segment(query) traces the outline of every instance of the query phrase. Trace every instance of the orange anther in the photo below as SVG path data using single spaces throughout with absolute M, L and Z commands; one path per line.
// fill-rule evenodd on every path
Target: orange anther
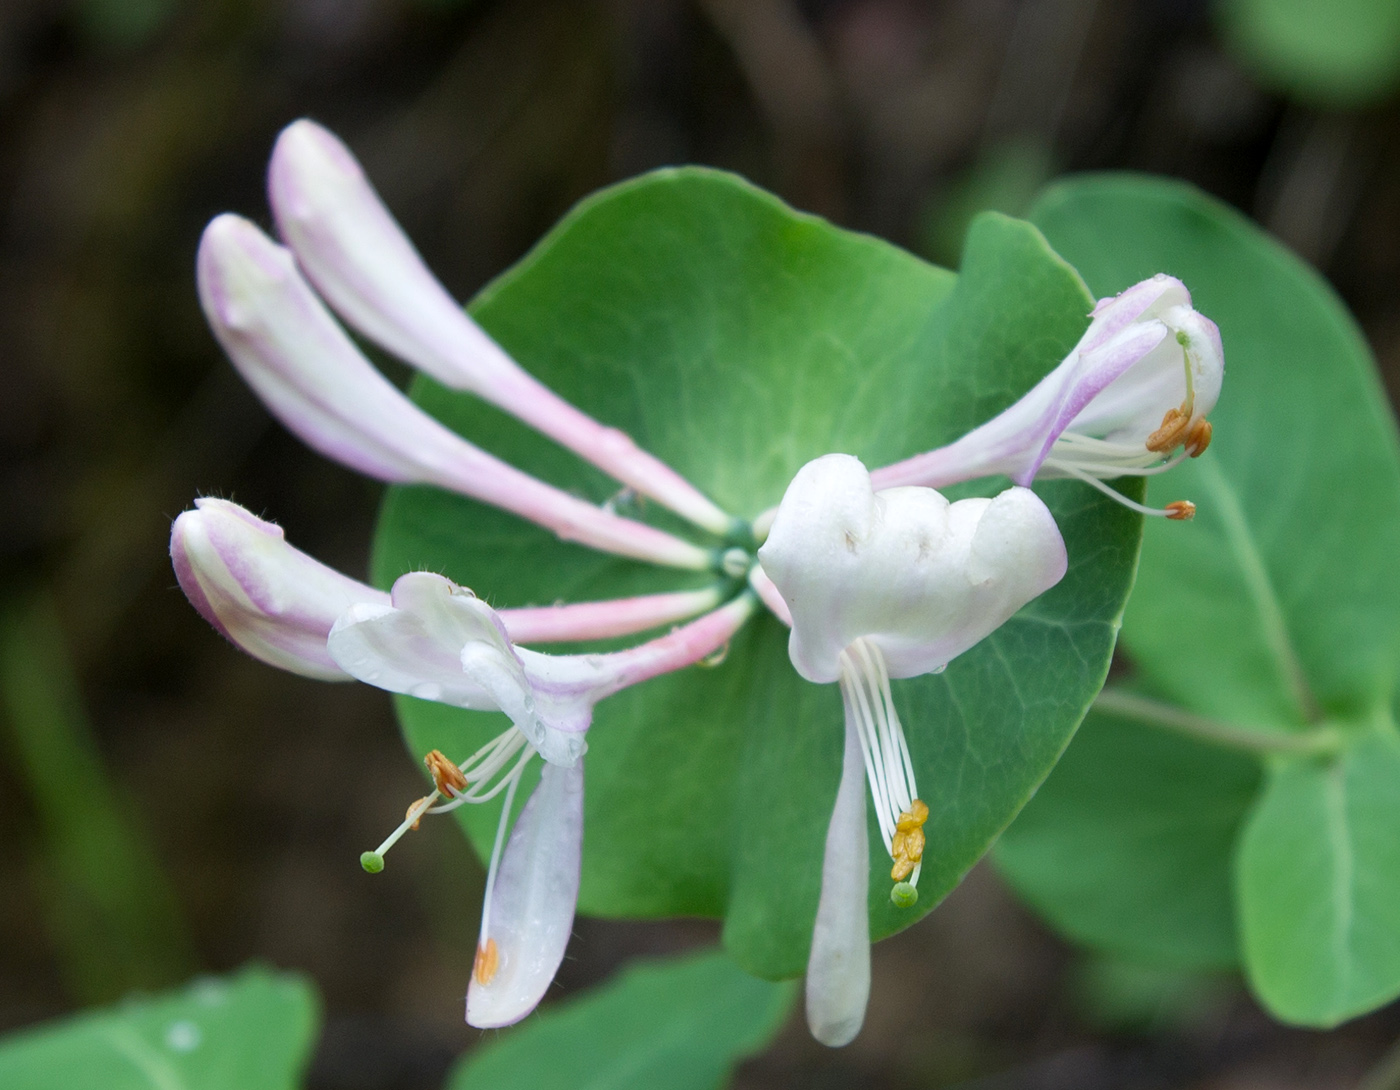
M 439 792 L 450 799 L 457 792 L 466 788 L 468 782 L 457 765 L 452 762 L 440 751 L 435 749 L 425 756 L 424 762 Z
M 1191 458 L 1199 457 L 1208 448 L 1212 437 L 1212 426 L 1206 419 L 1200 419 L 1191 429 L 1185 441 L 1186 451 Z
M 428 795 L 417 800 L 408 807 L 405 814 L 406 819 L 412 816 L 415 810 L 428 800 Z M 412 826 L 410 827 L 412 831 L 417 831 L 421 823 L 421 812 L 418 817 L 414 819 Z
M 1165 506 L 1166 517 L 1175 520 L 1192 520 L 1196 513 L 1196 505 L 1190 501 L 1183 500 L 1170 503 Z
M 473 975 L 478 984 L 485 986 L 490 983 L 497 971 L 499 962 L 499 954 L 497 945 L 494 939 L 488 938 L 485 943 L 478 947 L 474 960 Z
M 1146 449 L 1158 453 L 1167 453 L 1175 449 L 1186 438 L 1190 422 L 1190 414 L 1182 409 L 1174 408 L 1168 410 L 1164 415 L 1161 426 L 1148 437 L 1145 443 Z

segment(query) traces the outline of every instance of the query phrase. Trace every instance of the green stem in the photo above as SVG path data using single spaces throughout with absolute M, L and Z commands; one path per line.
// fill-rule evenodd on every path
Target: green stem
M 1175 706 L 1117 689 L 1104 689 L 1094 701 L 1094 709 L 1146 724 L 1173 730 L 1212 744 L 1259 753 L 1323 754 L 1335 751 L 1341 742 L 1335 728 L 1319 727 L 1300 732 L 1289 732 L 1241 727 L 1193 714 Z

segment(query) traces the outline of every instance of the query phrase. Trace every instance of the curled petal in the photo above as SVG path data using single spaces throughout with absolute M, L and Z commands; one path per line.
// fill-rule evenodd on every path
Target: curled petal
M 290 253 L 267 238 L 255 225 L 234 215 L 220 215 L 206 227 L 197 259 L 201 302 L 212 329 L 239 371 L 277 417 L 317 450 L 365 473 L 388 481 L 432 483 L 507 510 L 554 531 L 561 537 L 611 552 L 672 566 L 700 569 L 710 566 L 710 552 L 647 525 L 623 519 L 542 482 L 480 450 L 423 412 L 377 372 L 325 309 L 301 275 Z
M 873 492 L 870 476 L 856 458 L 833 453 L 806 464 L 790 484 L 759 557 L 792 614 L 790 657 L 800 675 L 819 684 L 839 680 L 841 652 L 863 636 L 882 650 L 891 677 L 907 677 L 937 671 L 1000 626 L 1022 606 L 1059 581 L 1068 566 L 1063 541 L 1048 509 L 1030 490 L 1012 487 L 993 499 L 974 498 L 951 503 L 933 489 L 909 487 Z
M 451 387 L 472 391 L 581 455 L 619 480 L 721 535 L 730 528 L 731 519 L 678 474 L 639 448 L 626 433 L 600 425 L 525 372 L 474 322 L 435 278 L 370 184 L 348 148 L 328 130 L 303 119 L 287 127 L 280 135 L 269 166 L 268 191 L 280 232 L 319 291 L 348 323 L 393 353 Z
M 327 651 L 326 640 L 337 618 L 351 608 L 385 608 L 389 595 L 342 575 L 287 544 L 283 530 L 228 501 L 205 497 L 196 501 L 196 510 L 183 512 L 173 524 L 170 548 L 172 562 L 182 590 L 207 621 L 234 644 L 260 660 L 301 675 L 326 680 L 349 680 Z
M 485 983 L 474 974 L 467 994 L 466 1021 L 475 1027 L 492 1028 L 513 1024 L 528 1014 L 542 999 L 561 963 L 571 933 L 579 886 L 583 821 L 583 766 L 581 761 L 568 768 L 545 764 L 539 783 L 518 818 L 506 845 L 483 918 L 481 944 L 495 943 L 495 971 Z
M 1180 415 L 1179 435 L 1188 437 L 1215 406 L 1223 381 L 1224 359 L 1218 328 L 1192 308 L 1189 293 L 1178 279 L 1159 274 L 1096 306 L 1085 334 L 1063 362 L 1005 411 L 953 443 L 872 472 L 877 490 L 904 485 L 944 486 L 982 476 L 1004 474 L 1024 486 L 1037 477 L 1088 475 L 1100 479 L 1154 470 L 1181 439 L 1166 447 L 1148 444 L 1170 414 Z
M 823 1044 L 837 1048 L 851 1042 L 862 1027 L 871 981 L 869 923 L 867 901 L 869 863 L 863 758 L 847 695 L 845 740 L 841 780 L 825 843 L 820 897 L 806 975 L 806 1015 L 812 1035 Z
M 503 711 L 549 762 L 573 764 L 584 750 L 583 732 L 590 721 L 592 704 L 586 686 L 563 711 L 546 719 L 537 705 L 533 682 L 512 645 L 498 615 L 467 590 L 433 573 L 409 573 L 395 582 L 390 605 L 352 608 L 336 622 L 326 643 L 331 656 L 347 673 L 375 687 L 464 708 Z
M 329 653 L 347 673 L 381 688 L 464 707 L 502 710 L 548 762 L 571 765 L 579 758 L 596 702 L 624 688 L 694 663 L 725 643 L 753 611 L 753 601 L 747 594 L 670 633 L 622 651 L 604 654 L 550 655 L 514 646 L 502 617 L 470 592 L 441 576 L 420 572 L 404 575 L 394 584 L 391 606 L 352 608 L 335 624 L 328 642 Z

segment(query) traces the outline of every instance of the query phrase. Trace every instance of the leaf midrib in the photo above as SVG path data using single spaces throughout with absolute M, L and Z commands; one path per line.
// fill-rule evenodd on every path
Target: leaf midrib
M 114 1048 L 148 1079 L 154 1090 L 189 1090 L 188 1085 L 164 1057 L 154 1050 L 138 1032 L 128 1026 L 119 1024 L 104 1027 L 102 1034 Z
M 1236 492 L 1225 478 L 1214 455 L 1209 454 L 1198 462 L 1202 484 L 1210 493 L 1225 533 L 1226 541 L 1239 566 L 1250 598 L 1258 615 L 1265 639 L 1283 684 L 1302 722 L 1317 723 L 1322 717 L 1289 631 L 1280 600 Z

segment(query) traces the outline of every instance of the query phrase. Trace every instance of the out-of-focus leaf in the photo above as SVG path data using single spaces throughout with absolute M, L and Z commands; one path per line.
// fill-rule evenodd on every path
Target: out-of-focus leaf
M 1326 106 L 1357 105 L 1390 93 L 1400 81 L 1400 0 L 1219 0 L 1218 18 L 1227 40 L 1264 80 L 1302 99 Z
M 252 967 L 226 979 L 201 978 L 179 992 L 148 998 L 132 998 L 113 1008 L 69 1018 L 0 1039 L 0 1085 L 7 1090 L 291 1090 L 298 1087 L 312 1047 L 318 1020 L 315 993 L 302 977 Z
M 1238 878 L 1242 943 L 1255 988 L 1272 1011 L 1288 1021 L 1323 1027 L 1378 1007 L 1395 996 L 1400 975 L 1400 741 L 1392 726 L 1354 742 L 1338 760 L 1288 759 L 1273 765 L 1266 789 L 1245 830 L 1239 849 Z
M 473 305 L 474 314 L 525 367 L 597 418 L 625 430 L 737 515 L 751 518 L 776 503 L 802 463 L 831 450 L 854 453 L 873 468 L 951 440 L 1011 402 L 1061 359 L 1085 328 L 1089 300 L 1078 277 L 1028 224 L 989 214 L 975 222 L 959 278 L 884 243 L 799 214 L 733 176 L 689 168 L 650 175 L 591 197 Z M 724 915 L 726 946 L 745 969 L 774 979 L 803 971 L 818 899 L 822 851 L 840 766 L 842 715 L 837 687 L 803 683 L 787 660 L 787 630 L 765 614 L 736 636 L 722 665 L 661 677 L 600 703 L 589 739 L 581 910 L 609 916 Z M 1064 581 L 940 675 L 895 683 L 895 693 L 930 816 L 918 906 L 895 909 L 888 876 L 871 867 L 871 933 L 880 938 L 916 921 L 959 881 L 1054 763 L 1103 680 L 1136 555 L 1140 518 L 1076 481 L 1042 488 L 1066 539 L 1071 567 Z M 511 517 L 431 488 L 395 488 L 388 495 L 376 544 L 375 577 L 383 586 L 413 568 L 440 571 L 502 606 L 608 597 L 702 583 L 707 577 L 659 570 L 568 545 Z M 436 417 L 508 460 L 596 501 L 617 487 L 482 403 L 421 380 L 414 395 Z M 505 719 L 403 698 L 398 706 L 412 749 L 465 757 L 505 725 Z M 487 806 L 457 810 L 484 854 L 497 824 Z
M 997 844 L 995 863 L 1025 900 L 1076 942 L 1170 968 L 1218 968 L 1233 965 L 1237 958 L 1230 866 L 1236 839 L 1262 779 L 1256 759 L 1113 716 L 1092 712 L 1052 774 Z
M 186 977 L 194 965 L 178 903 L 148 841 L 106 774 L 86 715 L 62 631 L 47 598 L 39 596 L 11 604 L 0 616 L 0 709 L 6 722 L 9 746 L 40 818 L 42 835 L 31 869 L 43 898 L 48 928 L 57 949 L 69 990 L 75 998 L 88 1003 L 109 1001 L 134 988 L 166 987 Z
M 467 1056 L 449 1078 L 446 1090 L 655 1090 L 713 1090 L 723 1085 L 736 1062 L 762 1049 L 779 1030 L 791 1008 L 796 989 L 789 983 L 770 983 L 746 974 L 718 952 L 634 965 L 597 989 L 548 1008 L 498 1040 Z

